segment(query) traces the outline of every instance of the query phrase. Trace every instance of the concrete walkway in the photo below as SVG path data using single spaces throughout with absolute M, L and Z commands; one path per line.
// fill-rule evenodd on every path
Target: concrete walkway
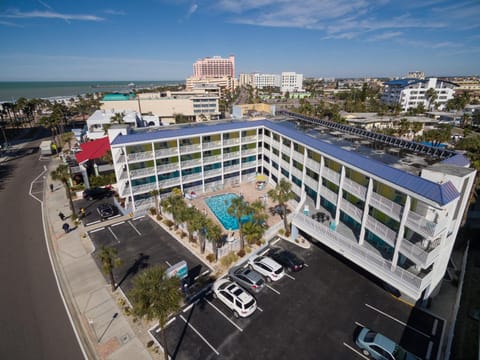
M 61 211 L 67 216 L 71 214 L 65 189 L 60 182 L 52 182 L 49 175 L 61 162 L 57 159 L 53 159 L 49 164 L 45 183 L 44 212 L 46 231 L 49 236 L 52 258 L 60 284 L 72 318 L 88 358 L 120 360 L 127 359 L 152 359 L 152 356 L 137 336 L 119 307 L 111 290 L 110 286 L 97 266 L 91 254 L 94 250 L 93 245 L 86 234 L 86 230 L 82 224 L 75 228 L 71 220 L 62 221 L 57 214 Z M 67 221 L 73 229 L 66 234 L 61 227 Z M 54 183 L 54 191 L 50 192 L 49 183 Z

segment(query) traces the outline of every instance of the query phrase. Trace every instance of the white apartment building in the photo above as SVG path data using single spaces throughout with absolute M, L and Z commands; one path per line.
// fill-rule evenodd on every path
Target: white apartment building
M 128 211 L 141 213 L 154 205 L 150 191 L 156 189 L 165 197 L 178 187 L 184 192 L 209 193 L 230 185 L 253 180 L 259 172 L 265 175 L 273 187 L 282 178 L 288 178 L 297 197 L 291 219 L 293 239 L 300 234 L 331 249 L 412 299 L 427 299 L 438 289 L 444 276 L 475 178 L 476 170 L 470 169 L 468 158 L 452 152 L 443 160 L 411 172 L 406 171 L 399 159 L 398 167 L 374 157 L 376 149 L 353 149 L 322 138 L 326 134 L 308 135 L 281 122 L 260 120 L 220 122 L 171 127 L 147 132 L 138 130 L 116 129 L 109 132 L 110 143 L 119 193 L 125 201 Z M 311 217 L 317 210 L 328 214 L 329 222 L 325 223 Z M 310 209 L 310 215 L 302 211 L 307 203 Z M 371 151 L 366 156 L 362 150 Z
M 139 113 L 135 111 L 131 110 L 107 109 L 96 110 L 86 121 L 86 126 L 87 130 L 85 135 L 89 140 L 93 140 L 105 137 L 107 134 L 106 125 L 109 126 L 115 124 L 111 121 L 117 114 L 121 114 L 122 118 L 121 123 L 128 124 L 133 127 L 140 127 L 144 125 L 144 124 Z
M 407 111 L 411 108 L 415 108 L 422 103 L 426 110 L 434 109 L 443 110 L 448 100 L 452 99 L 457 85 L 453 83 L 435 78 L 422 79 L 402 79 L 385 82 L 381 101 L 388 105 L 400 105 L 402 111 Z M 430 99 L 425 95 L 429 89 L 434 89 L 436 94 L 435 99 Z
M 281 92 L 285 93 L 286 92 L 299 92 L 303 91 L 303 74 L 298 74 L 294 72 L 282 72 L 281 77 Z
M 245 74 L 240 74 L 239 79 L 239 85 L 249 85 L 255 88 L 261 89 L 267 87 L 279 87 L 281 92 L 303 92 L 303 74 L 298 74 L 294 72 L 282 72 L 281 75 L 277 74 L 263 74 L 259 73 Z

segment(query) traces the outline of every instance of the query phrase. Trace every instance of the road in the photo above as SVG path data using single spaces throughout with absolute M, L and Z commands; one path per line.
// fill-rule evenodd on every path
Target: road
M 35 151 L 40 141 L 27 144 L 18 154 L 17 158 L 0 164 L 0 229 L 1 233 L 0 270 L 2 285 L 0 293 L 0 359 L 43 359 L 47 360 L 64 359 L 84 359 L 60 295 L 49 258 L 43 229 L 40 203 L 29 196 L 30 184 L 42 171 L 44 164 L 39 159 L 39 153 Z

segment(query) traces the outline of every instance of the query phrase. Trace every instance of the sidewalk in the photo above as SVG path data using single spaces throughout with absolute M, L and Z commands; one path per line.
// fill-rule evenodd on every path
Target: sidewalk
M 119 307 L 109 285 L 100 270 L 95 263 L 91 254 L 94 250 L 93 245 L 87 236 L 83 236 L 86 230 L 81 223 L 76 229 L 70 220 L 61 221 L 57 213 L 62 212 L 67 216 L 71 214 L 64 186 L 59 182 L 53 182 L 48 175 L 45 185 L 44 210 L 46 228 L 50 243 L 54 265 L 61 285 L 62 291 L 85 350 L 89 359 L 107 359 L 111 360 L 142 359 L 152 359 L 151 355 L 134 331 Z M 59 159 L 52 159 L 48 166 L 48 174 L 61 163 Z M 65 233 L 62 228 L 63 222 L 69 222 L 72 229 L 69 233 Z M 48 184 L 54 183 L 54 192 L 49 191 Z

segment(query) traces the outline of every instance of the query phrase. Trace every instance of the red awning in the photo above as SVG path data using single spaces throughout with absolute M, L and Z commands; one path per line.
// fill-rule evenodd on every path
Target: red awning
M 76 158 L 78 163 L 80 164 L 86 161 L 100 158 L 104 156 L 110 148 L 108 136 L 100 139 L 89 141 L 80 145 L 82 151 L 76 154 Z

